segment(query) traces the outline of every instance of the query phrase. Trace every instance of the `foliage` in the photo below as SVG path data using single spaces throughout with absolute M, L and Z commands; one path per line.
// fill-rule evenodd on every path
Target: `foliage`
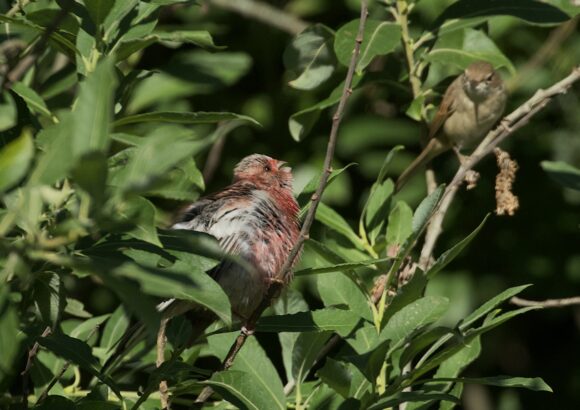
M 508 309 L 504 303 L 526 286 L 499 291 L 471 313 L 450 322 L 447 315 L 455 300 L 428 292 L 428 284 L 442 276 L 463 249 L 475 243 L 488 217 L 481 213 L 467 234 L 451 243 L 424 274 L 419 269 L 407 283 L 397 283 L 396 273 L 420 250 L 421 236 L 441 197 L 442 187 L 425 196 L 414 182 L 405 193 L 395 193 L 392 178 L 407 159 L 398 143 L 417 143 L 423 124 L 433 113 L 433 98 L 453 76 L 475 59 L 485 59 L 514 77 L 519 64 L 494 40 L 493 30 L 547 30 L 567 22 L 578 10 L 557 3 L 521 0 L 436 2 L 373 2 L 353 85 L 355 106 L 365 98 L 380 111 L 383 98 L 397 115 L 386 118 L 360 116 L 346 120 L 339 141 L 337 162 L 360 162 L 357 172 L 345 167 L 333 172 L 331 185 L 317 213 L 317 226 L 306 245 L 295 283 L 258 322 L 258 340 L 251 337 L 230 370 L 212 373 L 216 359 L 224 359 L 236 333 L 227 296 L 206 273 L 224 257 L 213 238 L 199 233 L 164 230 L 181 204 L 198 198 L 206 188 L 200 165 L 210 149 L 227 138 L 222 171 L 230 173 L 242 147 L 250 145 L 252 151 L 274 152 L 274 144 L 302 166 L 295 169 L 298 200 L 305 209 L 319 177 L 317 171 L 329 114 L 339 99 L 358 24 L 351 10 L 343 20 L 314 24 L 293 38 L 283 38 L 287 50 L 270 66 L 253 63 L 254 44 L 231 35 L 214 41 L 227 28 L 222 15 L 214 16 L 195 3 L 175 0 L 36 1 L 3 15 L 3 97 L 0 118 L 0 267 L 0 382 L 3 405 L 28 399 L 36 408 L 157 408 L 159 380 L 168 380 L 175 405 L 188 405 L 206 384 L 216 389 L 215 399 L 242 408 L 385 408 L 407 403 L 407 409 L 450 408 L 459 402 L 466 383 L 552 391 L 542 379 L 504 376 L 466 378 L 460 374 L 481 355 L 483 334 L 533 308 Z M 179 353 L 157 369 L 151 345 L 161 317 L 154 307 L 163 298 L 188 299 L 215 313 L 220 319 L 201 344 L 182 349 L 192 332 L 190 322 L 179 318 L 170 323 L 168 350 Z M 247 79 L 253 71 L 279 73 L 289 86 L 269 80 L 273 95 L 292 102 L 285 106 L 266 94 L 247 99 Z M 144 324 L 146 335 L 120 364 L 103 367 L 134 320 Z M 579 170 L 562 162 L 542 162 L 543 170 L 567 188 L 578 191 Z M 348 173 L 361 173 L 367 190 L 360 202 L 350 196 Z M 273 121 L 282 123 L 291 137 L 276 136 L 262 142 L 252 137 L 271 130 Z M 36 63 L 14 81 L 6 74 L 29 56 Z M 344 341 L 326 357 L 318 357 L 335 333 Z M 413 47 L 414 72 L 408 73 L 403 44 Z M 375 299 L 372 284 L 386 273 L 385 289 Z M 36 342 L 40 347 L 29 370 L 20 375 Z M 296 13 L 308 13 L 307 1 L 289 2 Z M 392 150 L 373 148 L 382 137 Z M 283 59 L 286 72 L 276 72 Z M 113 302 L 94 303 L 100 296 Z

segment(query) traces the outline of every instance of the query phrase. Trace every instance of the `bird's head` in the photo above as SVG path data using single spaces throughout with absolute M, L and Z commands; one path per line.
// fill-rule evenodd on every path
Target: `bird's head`
M 245 180 L 253 182 L 260 186 L 268 188 L 275 188 L 292 189 L 292 177 L 291 168 L 286 166 L 284 161 L 277 160 L 265 155 L 257 154 L 252 154 L 242 159 L 236 166 L 234 170 L 234 182 Z
M 498 72 L 494 70 L 493 66 L 489 63 L 484 61 L 475 61 L 466 68 L 463 74 L 463 88 L 470 99 L 476 102 L 481 102 L 485 100 L 496 91 L 502 87 L 503 82 Z

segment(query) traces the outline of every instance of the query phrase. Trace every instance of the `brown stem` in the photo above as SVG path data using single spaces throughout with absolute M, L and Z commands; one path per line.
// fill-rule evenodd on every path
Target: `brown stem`
M 575 297 L 558 299 L 549 299 L 542 301 L 537 301 L 529 300 L 517 297 L 512 297 L 509 302 L 515 305 L 527 307 L 532 306 L 544 308 L 551 308 L 564 307 L 574 305 L 580 305 L 580 296 Z
M 70 361 L 66 361 L 59 372 L 55 375 L 47 386 L 38 398 L 37 403 L 39 403 L 46 399 L 50 391 L 58 381 L 64 374 L 69 367 L 71 363 Z M 97 324 L 91 331 L 88 335 L 85 341 L 88 341 L 95 333 L 99 327 Z
M 210 182 L 213 177 L 218 166 L 220 161 L 222 152 L 225 144 L 226 139 L 225 135 L 217 139 L 212 146 L 210 150 L 202 173 L 204 181 L 206 185 Z
M 166 333 L 166 329 L 169 318 L 162 318 L 160 322 L 160 326 L 158 331 L 156 344 L 156 367 L 158 368 L 164 363 L 165 359 Z M 169 410 L 168 386 L 166 380 L 161 380 L 159 384 L 159 390 L 160 396 L 161 408 Z
M 59 13 L 55 17 L 50 25 L 44 31 L 37 42 L 32 48 L 29 54 L 18 60 L 15 66 L 10 69 L 4 77 L 3 80 L 2 89 L 10 89 L 12 85 L 20 79 L 33 65 L 41 54 L 45 52 L 46 46 L 50 37 L 57 29 L 59 25 L 66 16 L 69 10 L 66 7 L 61 9 Z
M 236 12 L 244 16 L 261 22 L 286 32 L 292 35 L 298 34 L 308 27 L 308 23 L 294 16 L 263 2 L 250 0 L 209 0 L 210 3 L 224 9 Z
M 279 294 L 288 273 L 294 264 L 296 258 L 300 252 L 304 243 L 308 236 L 315 217 L 316 211 L 328 182 L 329 177 L 332 170 L 331 166 L 335 150 L 338 132 L 348 98 L 352 93 L 352 82 L 363 38 L 364 29 L 368 13 L 366 1 L 362 0 L 359 27 L 342 94 L 332 121 L 322 175 L 317 189 L 311 199 L 311 205 L 305 218 L 297 241 L 287 258 L 286 261 L 273 280 L 259 306 L 251 315 L 222 363 L 221 369 L 226 370 L 231 366 L 237 354 L 244 344 L 248 336 L 252 334 L 258 319 L 266 308 L 270 306 L 272 299 Z M 211 387 L 207 386 L 202 391 L 196 400 L 197 403 L 204 402 L 212 393 Z
M 28 407 L 28 384 L 29 382 L 28 373 L 34 362 L 34 358 L 37 356 L 38 350 L 40 346 L 38 342 L 35 342 L 32 347 L 29 351 L 26 365 L 24 369 L 21 373 L 21 376 L 23 376 L 23 387 L 22 400 L 24 408 L 27 409 Z M 40 337 L 46 337 L 51 334 L 52 331 L 50 326 L 47 326 L 43 332 Z

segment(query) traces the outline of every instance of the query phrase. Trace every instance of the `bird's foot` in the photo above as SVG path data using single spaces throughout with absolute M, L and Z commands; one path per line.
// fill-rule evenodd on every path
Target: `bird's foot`
M 250 336 L 254 334 L 255 330 L 253 327 L 245 326 L 245 325 L 241 327 L 241 333 L 245 335 L 246 336 Z

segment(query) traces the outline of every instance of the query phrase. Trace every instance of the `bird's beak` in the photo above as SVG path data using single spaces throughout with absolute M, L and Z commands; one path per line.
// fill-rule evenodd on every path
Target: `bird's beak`
M 280 159 L 277 163 L 277 166 L 279 170 L 283 170 L 288 172 L 291 171 L 292 168 L 289 166 L 288 166 L 286 161 L 280 161 Z

